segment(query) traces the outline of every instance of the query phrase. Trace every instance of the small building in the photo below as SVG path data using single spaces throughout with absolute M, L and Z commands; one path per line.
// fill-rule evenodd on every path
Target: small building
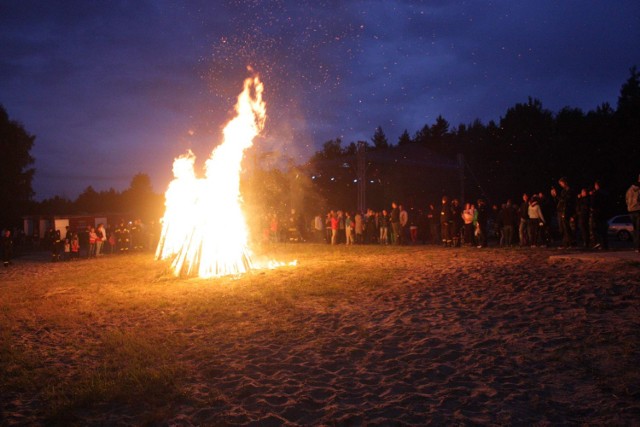
M 26 236 L 33 238 L 44 239 L 48 230 L 52 228 L 61 232 L 61 236 L 65 236 L 65 231 L 68 226 L 70 230 L 77 231 L 82 230 L 89 226 L 95 227 L 99 224 L 103 224 L 107 227 L 111 226 L 115 226 L 127 216 L 120 214 L 93 214 L 91 215 L 86 214 L 82 215 L 29 215 L 23 217 L 23 230 Z

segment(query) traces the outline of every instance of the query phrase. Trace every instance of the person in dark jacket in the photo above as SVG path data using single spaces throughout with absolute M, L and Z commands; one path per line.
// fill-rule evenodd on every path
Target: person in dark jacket
M 607 221 L 608 213 L 608 194 L 601 188 L 601 184 L 599 181 L 595 181 L 593 189 L 590 194 L 591 203 L 590 204 L 590 218 L 589 220 L 591 233 L 593 237 L 594 249 L 599 249 L 608 250 L 608 225 Z
M 463 229 L 462 210 L 463 210 L 458 199 L 453 199 L 451 203 L 451 235 L 453 242 L 453 247 L 460 247 L 461 243 L 461 230 Z
M 441 238 L 444 246 L 452 246 L 453 242 L 451 232 L 452 219 L 452 215 L 448 197 L 444 196 L 442 199 L 442 202 L 440 216 Z
M 392 209 L 390 215 L 390 222 L 393 236 L 392 237 L 394 244 L 399 245 L 400 243 L 400 210 L 396 202 L 392 202 Z
M 543 217 L 545 218 L 545 221 L 541 228 L 541 242 L 543 246 L 548 247 L 551 245 L 552 239 L 552 220 L 556 217 L 555 212 L 555 207 L 551 200 L 542 192 L 538 193 L 538 198 L 540 205 Z
M 566 247 L 575 246 L 575 239 L 571 227 L 571 220 L 575 213 L 575 198 L 566 177 L 562 177 L 558 182 L 561 188 L 560 192 L 557 196 L 557 212 L 559 224 L 559 230 L 562 237 L 562 244 Z
M 528 212 L 529 206 L 529 196 L 525 193 L 522 197 L 522 202 L 519 209 L 519 224 L 518 233 L 520 244 L 520 246 L 527 246 L 530 244 L 529 227 L 529 216 Z
M 427 216 L 429 232 L 429 242 L 432 244 L 436 244 L 441 241 L 440 236 L 440 226 L 439 215 L 434 205 L 435 204 L 430 204 L 427 212 Z
M 590 248 L 590 229 L 589 225 L 590 209 L 590 198 L 587 189 L 583 188 L 577 197 L 576 206 L 576 210 L 577 224 L 579 229 L 583 248 Z
M 61 235 L 59 230 L 55 230 L 51 227 L 48 232 L 48 238 L 51 243 L 51 256 L 52 262 L 57 262 L 61 260 L 61 255 L 63 251 Z
M 519 222 L 519 216 L 511 201 L 512 200 L 507 200 L 506 204 L 503 205 L 499 213 L 498 218 L 501 228 L 501 236 L 500 245 L 503 246 L 509 247 L 513 245 L 513 237 L 516 226 Z
M 12 263 L 13 253 L 13 240 L 11 236 L 11 231 L 7 229 L 3 232 L 2 239 L 2 258 L 4 267 L 8 267 Z
M 482 199 L 478 199 L 477 204 L 477 213 L 478 235 L 478 247 L 483 248 L 487 247 L 488 225 L 488 219 L 489 213 L 485 201 Z

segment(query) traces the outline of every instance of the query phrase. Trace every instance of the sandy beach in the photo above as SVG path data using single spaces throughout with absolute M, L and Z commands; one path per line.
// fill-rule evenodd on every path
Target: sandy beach
M 299 266 L 206 283 L 197 279 L 169 279 L 148 253 L 73 263 L 21 259 L 0 273 L 0 425 L 64 424 L 64 425 L 635 425 L 640 423 L 640 260 L 549 259 L 558 252 L 550 249 L 447 249 L 427 246 L 401 248 L 306 248 L 289 244 L 279 255 L 299 258 Z M 159 399 L 105 393 L 104 398 L 80 400 L 77 385 L 114 375 L 115 381 L 129 381 L 111 353 L 124 350 L 129 338 L 137 344 L 119 360 L 132 360 L 147 352 L 161 374 L 158 382 L 172 389 Z M 100 278 L 61 282 L 55 277 L 79 277 L 88 270 L 102 272 Z M 51 389 L 57 384 L 72 391 L 64 393 Z M 133 285 L 122 278 L 130 271 Z M 46 375 L 49 385 L 36 381 Z M 160 379 L 170 371 L 170 381 Z M 33 369 L 33 378 L 22 371 Z

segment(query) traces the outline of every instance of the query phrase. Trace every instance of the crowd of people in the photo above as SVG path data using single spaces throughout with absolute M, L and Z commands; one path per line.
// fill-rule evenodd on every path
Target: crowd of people
M 36 230 L 33 237 L 27 238 L 21 230 L 12 232 L 9 228 L 2 231 L 2 254 L 5 267 L 11 265 L 16 249 L 24 251 L 30 247 L 34 250 L 43 250 L 50 251 L 52 262 L 97 258 L 107 254 L 125 253 L 148 250 L 155 250 L 159 236 L 159 229 L 155 222 L 146 225 L 138 218 L 137 220 L 128 222 L 122 221 L 113 226 L 106 226 L 102 224 L 77 228 L 68 226 L 61 230 L 50 227 L 40 239 L 40 233 Z
M 558 182 L 558 187 L 552 187 L 549 192 L 525 193 L 516 204 L 511 200 L 489 206 L 484 199 L 462 204 L 460 200 L 444 196 L 438 205 L 430 204 L 426 209 L 406 208 L 401 203 L 391 202 L 389 210 L 374 211 L 370 209 L 363 213 L 343 210 L 332 210 L 323 215 L 318 214 L 308 226 L 293 210 L 290 218 L 282 225 L 274 214 L 265 235 L 272 241 L 313 241 L 331 244 L 380 244 L 385 245 L 422 244 L 440 244 L 447 247 L 473 246 L 479 248 L 487 247 L 491 239 L 500 247 L 549 247 L 555 245 L 561 248 L 578 247 L 600 250 L 609 249 L 607 221 L 612 212 L 611 201 L 599 182 L 595 181 L 592 186 L 582 188 L 576 193 L 570 185 L 568 179 L 563 177 Z M 628 210 L 634 220 L 634 240 L 636 250 L 640 249 L 639 229 L 640 205 L 638 191 L 640 184 L 635 183 L 630 187 L 626 198 Z
M 51 250 L 51 259 L 55 262 L 59 261 L 96 258 L 106 254 L 125 253 L 132 251 L 154 250 L 157 243 L 158 232 L 154 222 L 147 227 L 140 219 L 128 222 L 122 221 L 114 226 L 106 226 L 102 223 L 95 226 L 88 226 L 78 230 L 66 226 L 64 232 L 50 228 L 46 234 L 43 244 Z
M 559 188 L 552 187 L 547 195 L 543 192 L 523 194 L 521 202 L 515 203 L 511 200 L 489 207 L 484 199 L 463 204 L 457 199 L 444 196 L 438 205 L 432 203 L 424 210 L 412 207 L 407 210 L 401 203 L 391 202 L 389 210 L 375 211 L 368 209 L 365 213 L 333 210 L 324 215 L 317 214 L 309 225 L 294 209 L 288 219 L 282 222 L 276 214 L 270 217 L 264 231 L 264 239 L 274 242 L 293 241 L 310 241 L 349 245 L 358 244 L 402 245 L 407 244 L 440 244 L 446 247 L 466 246 L 484 248 L 493 240 L 501 247 L 548 247 L 556 244 L 560 247 L 577 247 L 604 250 L 609 249 L 607 220 L 611 214 L 611 201 L 599 182 L 595 181 L 590 188 L 582 188 L 575 194 L 566 177 L 558 181 Z M 160 235 L 159 223 L 152 222 L 147 226 L 138 219 L 131 222 L 122 221 L 116 226 L 97 225 L 76 230 L 67 226 L 63 232 L 50 228 L 45 235 L 42 244 L 51 251 L 51 260 L 55 261 L 97 258 L 105 254 L 123 253 L 155 249 Z M 633 223 L 633 238 L 635 250 L 640 252 L 640 177 L 629 187 L 625 195 L 626 206 Z M 15 236 L 6 228 L 0 235 L 3 263 L 6 268 L 10 265 L 14 256 Z

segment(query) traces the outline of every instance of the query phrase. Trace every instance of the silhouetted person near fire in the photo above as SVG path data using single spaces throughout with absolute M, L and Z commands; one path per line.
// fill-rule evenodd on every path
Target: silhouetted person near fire
M 427 220 L 428 232 L 428 239 L 431 244 L 436 244 L 440 241 L 439 224 L 439 216 L 434 204 L 429 204 L 426 216 Z
M 576 206 L 576 212 L 577 222 L 582 242 L 582 246 L 585 248 L 590 248 L 590 229 L 589 225 L 590 209 L 590 198 L 587 189 L 583 188 L 577 197 Z
M 608 194 L 601 188 L 601 184 L 599 181 L 595 181 L 593 189 L 590 194 L 591 201 L 590 206 L 590 220 L 589 220 L 591 232 L 593 236 L 594 249 L 608 249 L 608 225 L 607 221 L 608 213 Z
M 374 213 L 372 209 L 368 209 L 367 212 L 365 229 L 366 233 L 366 243 L 371 244 L 376 243 L 379 231 L 376 226 L 376 218 Z
M 60 231 L 58 230 L 54 230 L 52 227 L 48 232 L 48 239 L 51 245 L 51 257 L 52 262 L 56 262 L 61 260 L 61 255 L 63 251 L 63 242 L 61 238 Z
M 452 245 L 453 241 L 451 232 L 452 226 L 452 214 L 450 206 L 448 196 L 443 196 L 442 201 L 440 215 L 441 237 L 443 245 L 448 247 Z
M 406 244 L 409 227 L 409 217 L 408 213 L 405 208 L 401 205 L 398 206 L 400 212 L 399 215 L 400 229 L 398 234 L 400 239 L 399 244 Z
M 8 267 L 11 265 L 13 256 L 13 241 L 10 230 L 4 230 L 2 237 L 2 258 L 4 267 Z
M 130 243 L 130 231 L 124 222 L 121 222 L 117 227 L 114 232 L 116 237 L 116 250 L 120 253 L 124 253 L 129 251 Z
M 383 210 L 380 214 L 378 218 L 378 223 L 380 232 L 379 235 L 379 240 L 378 240 L 380 244 L 389 244 L 389 216 L 386 210 Z
M 130 226 L 130 242 L 131 249 L 135 251 L 139 251 L 143 249 L 144 242 L 143 231 L 143 225 L 140 219 L 136 219 Z
M 519 215 L 519 225 L 518 230 L 519 242 L 520 246 L 527 246 L 530 244 L 529 227 L 529 217 L 528 213 L 529 205 L 529 196 L 525 193 L 522 197 L 522 203 L 521 203 L 518 211 Z
M 401 241 L 400 238 L 400 210 L 396 202 L 392 202 L 392 209 L 390 215 L 390 221 L 392 233 L 392 243 L 399 245 Z
M 545 219 L 544 223 L 541 228 L 541 244 L 546 247 L 548 247 L 551 245 L 552 237 L 551 227 L 552 221 L 556 216 L 555 211 L 555 206 L 550 198 L 545 196 L 543 192 L 538 193 L 538 199 L 542 213 L 543 218 Z
M 487 244 L 489 230 L 488 229 L 489 211 L 485 202 L 484 199 L 479 199 L 477 202 L 477 209 L 476 207 L 477 215 L 478 239 L 478 248 L 485 248 L 489 245 Z
M 559 192 L 556 197 L 557 205 L 557 212 L 559 223 L 559 230 L 562 237 L 562 242 L 563 246 L 568 247 L 575 246 L 575 240 L 573 236 L 573 232 L 571 226 L 571 220 L 575 212 L 575 198 L 566 178 L 563 177 L 558 181 L 561 188 L 560 194 Z
M 461 243 L 461 231 L 463 228 L 462 212 L 462 208 L 458 199 L 453 199 L 450 206 L 451 212 L 451 235 L 453 242 L 453 247 L 459 247 Z
M 519 223 L 519 216 L 518 212 L 512 203 L 510 198 L 502 207 L 498 215 L 498 220 L 501 230 L 500 246 L 507 247 L 511 247 L 513 244 L 515 231 Z

